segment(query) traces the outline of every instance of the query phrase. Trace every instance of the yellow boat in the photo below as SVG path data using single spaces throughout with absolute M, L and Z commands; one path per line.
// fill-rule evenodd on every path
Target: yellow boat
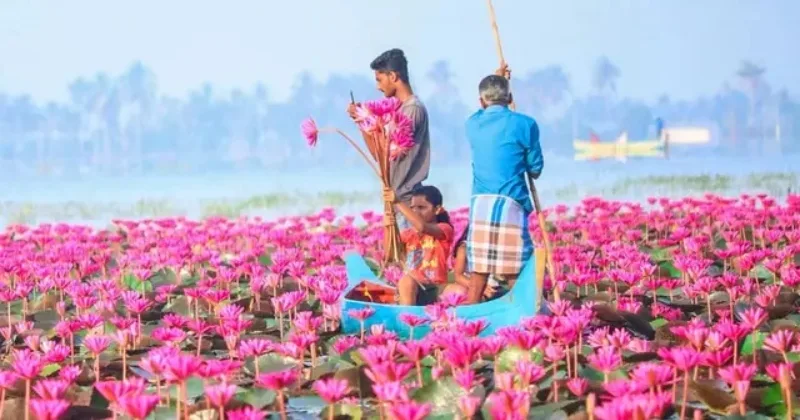
M 587 160 L 616 159 L 624 162 L 630 157 L 661 158 L 667 157 L 667 143 L 663 140 L 647 140 L 632 142 L 628 142 L 627 132 L 623 132 L 621 136 L 614 142 L 593 142 L 586 140 L 574 140 L 573 144 L 575 151 L 574 160 Z

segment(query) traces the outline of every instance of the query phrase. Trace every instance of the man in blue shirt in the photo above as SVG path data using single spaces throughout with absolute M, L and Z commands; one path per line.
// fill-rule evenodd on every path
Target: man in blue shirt
M 466 123 L 466 131 L 472 154 L 473 180 L 467 241 L 467 261 L 470 280 L 467 303 L 478 303 L 490 275 L 511 280 L 516 278 L 533 251 L 533 247 L 528 226 L 528 218 L 533 209 L 526 180 L 527 174 L 537 179 L 543 168 L 543 158 L 539 141 L 539 129 L 534 119 L 508 109 L 512 99 L 508 79 L 499 75 L 492 75 L 484 78 L 479 84 L 480 102 L 482 109 L 471 116 Z

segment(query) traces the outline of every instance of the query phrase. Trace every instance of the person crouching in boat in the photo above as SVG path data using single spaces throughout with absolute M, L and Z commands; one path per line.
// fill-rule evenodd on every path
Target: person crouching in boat
M 485 77 L 479 84 L 479 90 L 481 109 L 471 116 L 466 123 L 466 132 L 472 155 L 473 179 L 466 244 L 467 270 L 470 274 L 466 304 L 478 303 L 483 295 L 490 275 L 497 277 L 516 278 L 534 250 L 528 226 L 529 216 L 533 210 L 525 175 L 538 178 L 543 168 L 543 157 L 539 140 L 539 129 L 535 119 L 509 109 L 512 99 L 507 75 L 509 71 L 504 66 L 496 74 Z
M 398 304 L 403 305 L 418 305 L 422 306 L 434 303 L 438 296 L 438 287 L 448 282 L 448 258 L 453 239 L 454 230 L 449 215 L 443 206 L 443 198 L 439 189 L 433 186 L 421 186 L 411 190 L 411 199 L 409 204 L 398 200 L 394 191 L 388 188 L 383 191 L 385 201 L 394 203 L 396 209 L 406 218 L 410 227 L 401 232 L 401 240 L 405 246 L 407 254 L 404 273 L 398 283 Z

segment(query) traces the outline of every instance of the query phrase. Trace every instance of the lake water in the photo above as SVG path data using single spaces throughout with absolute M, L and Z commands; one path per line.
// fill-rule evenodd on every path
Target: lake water
M 5 206 L 0 217 L 0 227 L 15 220 L 8 209 L 25 204 L 35 209 L 41 206 L 57 207 L 66 202 L 93 204 L 112 203 L 116 206 L 129 206 L 139 200 L 167 200 L 176 213 L 196 218 L 202 216 L 202 206 L 211 201 L 236 201 L 259 195 L 275 193 L 301 194 L 366 192 L 375 194 L 375 203 L 363 202 L 338 206 L 340 214 L 354 214 L 364 210 L 380 208 L 379 184 L 365 164 L 360 164 L 337 170 L 317 170 L 312 167 L 283 172 L 215 173 L 193 175 L 116 177 L 110 176 L 68 180 L 48 179 L 9 180 L 1 187 L 0 200 Z M 615 161 L 577 162 L 568 157 L 545 156 L 545 172 L 536 184 L 544 205 L 549 206 L 559 203 L 573 204 L 586 195 L 610 194 L 608 189 L 621 182 L 649 176 L 660 176 L 716 174 L 740 177 L 761 173 L 800 173 L 800 156 L 783 156 L 767 158 L 727 157 L 679 157 L 666 160 L 630 160 L 624 163 Z M 468 204 L 471 179 L 470 164 L 452 165 L 433 165 L 428 183 L 440 187 L 445 196 L 446 207 L 458 207 Z M 652 195 L 682 195 L 686 193 L 678 186 L 641 186 L 628 182 L 625 188 L 616 192 L 613 198 L 639 200 Z M 248 214 L 270 217 L 311 212 L 317 205 L 300 204 L 259 210 Z M 103 225 L 118 215 L 113 211 L 101 215 L 73 218 L 69 221 Z M 36 222 L 58 221 L 36 211 Z M 747 185 L 733 187 L 726 193 L 735 194 L 747 191 Z

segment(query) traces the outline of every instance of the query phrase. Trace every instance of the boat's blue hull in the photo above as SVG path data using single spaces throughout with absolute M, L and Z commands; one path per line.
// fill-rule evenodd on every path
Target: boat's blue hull
M 472 305 L 456 306 L 456 314 L 459 318 L 468 320 L 485 319 L 490 325 L 480 334 L 483 336 L 492 334 L 499 328 L 518 324 L 522 318 L 536 315 L 540 293 L 536 279 L 537 272 L 536 257 L 532 256 L 523 269 L 514 287 L 502 297 L 491 301 Z M 397 333 L 400 338 L 405 339 L 410 338 L 410 328 L 399 319 L 401 314 L 408 313 L 427 318 L 423 306 L 405 306 L 365 302 L 343 298 L 341 319 L 343 332 L 347 334 L 360 333 L 361 323 L 349 315 L 349 310 L 372 307 L 376 312 L 364 322 L 366 327 L 382 323 L 387 330 Z M 345 294 L 364 281 L 385 285 L 386 283 L 377 278 L 361 256 L 354 252 L 349 252 L 344 257 L 346 265 L 349 285 Z M 430 327 L 426 325 L 414 328 L 414 338 L 420 338 L 429 332 Z

